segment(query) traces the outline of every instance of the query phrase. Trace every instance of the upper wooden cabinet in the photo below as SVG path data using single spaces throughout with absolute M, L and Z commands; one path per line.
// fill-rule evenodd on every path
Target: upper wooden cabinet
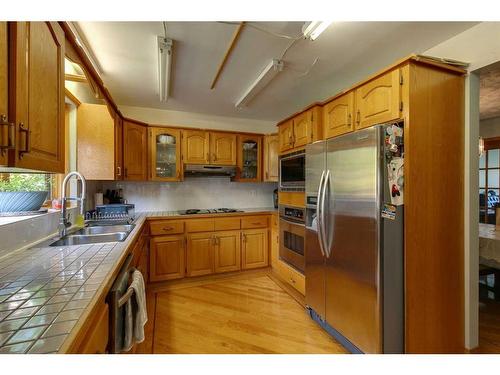
M 217 132 L 210 132 L 210 164 L 219 165 L 236 165 L 236 134 Z
M 153 237 L 150 241 L 150 280 L 153 282 L 175 279 L 184 277 L 185 271 L 185 241 L 183 235 L 170 235 L 172 236 Z
M 202 130 L 183 130 L 183 154 L 184 162 L 188 164 L 209 164 L 209 132 Z
M 13 161 L 15 167 L 51 172 L 65 173 L 64 82 L 65 34 L 57 22 L 13 22 L 10 27 L 11 35 L 11 45 L 10 51 L 16 66 L 11 67 L 13 83 L 10 107 L 15 109 L 15 118 L 17 143 Z
M 115 180 L 115 121 L 111 116 L 106 105 L 81 103 L 77 109 L 77 169 L 86 179 L 93 180 Z
M 387 122 L 400 118 L 401 106 L 401 90 L 400 86 L 401 78 L 399 69 L 395 69 L 372 80 L 355 89 L 356 103 L 356 129 L 360 129 Z
M 236 179 L 237 181 L 250 182 L 256 182 L 261 181 L 262 169 L 261 159 L 262 151 L 262 136 L 246 135 L 238 135 L 237 158 L 237 163 L 238 169 Z
M 150 179 L 158 181 L 182 181 L 181 141 L 181 131 L 178 129 L 154 127 L 156 128 L 149 128 L 150 140 L 149 139 L 150 151 Z
M 266 135 L 264 138 L 264 155 L 263 162 L 264 166 L 263 171 L 263 180 L 267 182 L 278 182 L 278 167 L 279 143 L 279 139 L 277 134 L 273 134 L 271 135 Z
M 326 139 L 353 131 L 354 129 L 354 92 L 351 91 L 339 97 L 324 105 L 323 110 L 323 117 L 324 135 Z
M 115 149 L 114 147 L 115 155 L 115 180 L 122 180 L 124 176 L 123 177 L 124 172 L 123 163 L 123 118 L 117 114 L 115 114 Z
M 8 109 L 8 43 L 7 22 L 0 22 L 0 166 L 8 164 L 8 150 L 13 142 L 11 130 L 11 126 L 9 122 Z
M 309 143 L 322 139 L 322 106 L 316 105 L 311 108 L 278 125 L 280 153 L 283 153 L 302 148 Z
M 124 180 L 147 180 L 147 127 L 136 123 L 130 122 L 125 120 L 123 125 L 124 169 Z

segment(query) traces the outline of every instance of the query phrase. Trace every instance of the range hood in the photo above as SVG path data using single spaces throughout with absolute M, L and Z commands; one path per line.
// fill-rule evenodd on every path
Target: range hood
M 184 168 L 184 175 L 188 177 L 190 176 L 194 177 L 213 176 L 234 177 L 236 174 L 236 166 L 225 166 L 209 165 L 205 165 L 187 164 Z

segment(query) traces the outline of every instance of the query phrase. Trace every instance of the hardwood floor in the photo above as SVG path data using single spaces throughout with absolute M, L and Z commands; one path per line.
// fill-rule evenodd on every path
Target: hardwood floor
M 480 305 L 479 314 L 479 347 L 473 351 L 474 353 L 495 354 L 500 354 L 500 301 L 488 300 L 483 300 Z
M 266 275 L 256 275 L 227 280 L 216 280 L 197 285 L 175 288 L 156 294 L 156 308 L 152 349 L 154 353 L 219 353 L 223 354 L 240 353 L 346 353 L 346 350 L 311 320 L 302 306 L 298 303 Z

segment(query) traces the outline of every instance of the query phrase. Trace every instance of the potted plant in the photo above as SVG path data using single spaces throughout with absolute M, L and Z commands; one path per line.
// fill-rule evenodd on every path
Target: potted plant
M 16 174 L 10 173 L 6 179 L 0 179 L 0 212 L 9 212 L 32 211 L 38 211 L 48 197 L 48 187 L 46 179 L 46 175 L 40 174 Z

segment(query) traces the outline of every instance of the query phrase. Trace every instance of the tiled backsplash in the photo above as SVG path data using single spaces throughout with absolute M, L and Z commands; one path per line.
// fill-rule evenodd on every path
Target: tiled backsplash
M 273 190 L 277 188 L 277 183 L 245 183 L 231 182 L 229 178 L 219 177 L 199 177 L 186 178 L 182 183 L 148 182 L 98 182 L 95 190 L 117 189 L 122 188 L 125 199 L 134 204 L 136 211 L 182 210 L 192 208 L 208 208 L 225 207 L 229 208 L 254 207 L 268 207 L 273 205 Z M 94 200 L 89 197 L 89 201 Z

